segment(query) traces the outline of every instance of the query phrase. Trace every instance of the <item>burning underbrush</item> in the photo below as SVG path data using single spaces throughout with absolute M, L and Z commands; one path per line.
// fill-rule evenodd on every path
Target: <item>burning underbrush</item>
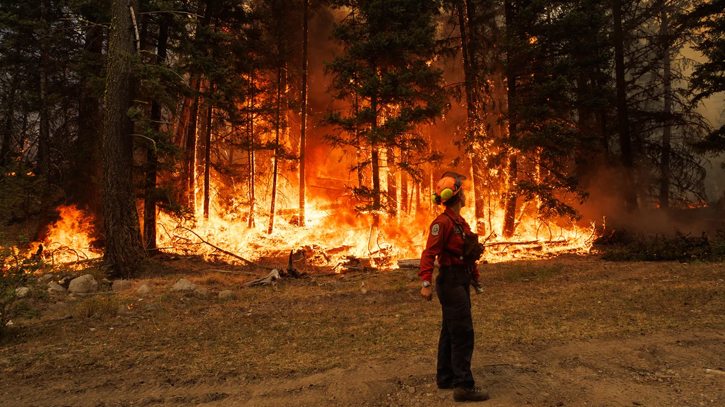
M 437 214 L 426 211 L 389 218 L 382 217 L 378 227 L 373 226 L 372 216 L 356 213 L 351 205 L 318 200 L 308 203 L 306 224 L 303 228 L 296 223 L 296 213 L 280 210 L 274 232 L 268 235 L 264 217 L 259 217 L 255 225 L 249 228 L 247 215 L 243 212 L 211 213 L 208 220 L 200 216 L 194 221 L 186 220 L 161 212 L 158 219 L 158 247 L 161 252 L 202 256 L 205 260 L 233 264 L 256 263 L 270 265 L 286 263 L 291 252 L 295 264 L 331 269 L 337 272 L 368 269 L 388 269 L 400 267 L 418 267 L 418 259 L 426 241 L 428 225 Z M 494 263 L 513 260 L 549 258 L 564 253 L 587 254 L 597 236 L 594 223 L 587 227 L 522 218 L 517 226 L 517 232 L 512 238 L 504 239 L 494 227 L 481 237 L 486 249 L 483 260 Z M 50 227 L 45 239 L 32 245 L 33 253 L 54 264 L 81 263 L 102 257 L 102 249 L 94 245 L 94 235 L 91 217 L 74 206 L 63 206 L 58 208 L 60 219 Z M 473 224 L 472 214 L 464 209 L 464 216 Z M 493 226 L 500 223 L 493 217 L 487 223 Z

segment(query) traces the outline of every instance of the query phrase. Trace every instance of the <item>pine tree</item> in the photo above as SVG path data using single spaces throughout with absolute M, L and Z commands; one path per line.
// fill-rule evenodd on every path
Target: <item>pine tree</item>
M 351 14 L 334 28 L 334 38 L 343 45 L 345 51 L 326 65 L 326 73 L 333 77 L 330 91 L 335 99 L 346 100 L 355 106 L 350 112 L 334 111 L 326 115 L 325 122 L 337 127 L 339 133 L 325 137 L 334 146 L 366 147 L 371 152 L 369 164 L 372 169 L 372 185 L 353 187 L 354 195 L 363 202 L 357 209 L 372 212 L 376 223 L 381 209 L 393 214 L 397 205 L 396 197 L 383 193 L 380 180 L 381 152 L 387 152 L 388 161 L 417 179 L 420 175 L 413 164 L 400 161 L 410 152 L 424 152 L 425 140 L 415 129 L 417 125 L 433 121 L 447 108 L 447 95 L 443 88 L 442 71 L 429 65 L 439 56 L 440 50 L 436 37 L 435 18 L 440 6 L 436 1 L 390 0 L 335 2 L 337 7 L 348 6 Z
M 695 49 L 703 53 L 707 60 L 696 65 L 690 79 L 690 85 L 696 101 L 703 100 L 713 95 L 725 92 L 725 82 L 722 78 L 725 71 L 725 61 L 723 57 L 725 53 L 725 4 L 725 0 L 714 0 L 710 2 L 700 2 L 697 7 L 688 14 L 682 17 L 679 23 L 680 28 L 691 34 L 695 44 Z M 709 133 L 709 135 L 697 146 L 703 151 L 719 154 L 725 151 L 725 125 Z
M 133 139 L 134 125 L 128 114 L 133 105 L 136 80 L 132 67 L 132 59 L 139 49 L 137 17 L 140 10 L 138 0 L 125 1 L 113 0 L 111 9 L 112 21 L 110 31 L 105 106 L 104 141 L 104 219 L 106 238 L 104 261 L 117 275 L 129 277 L 138 272 L 138 268 L 145 258 L 136 206 L 132 173 L 133 163 Z

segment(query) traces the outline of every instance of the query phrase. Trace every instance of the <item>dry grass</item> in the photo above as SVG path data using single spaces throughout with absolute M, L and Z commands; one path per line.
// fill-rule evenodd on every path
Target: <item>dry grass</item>
M 242 275 L 185 273 L 187 279 L 215 293 L 225 288 L 237 291 L 239 299 L 221 304 L 214 296 L 204 299 L 170 293 L 165 289 L 183 275 L 166 274 L 138 282 L 134 287 L 147 282 L 154 291 L 153 298 L 140 299 L 131 291 L 118 297 L 91 297 L 72 304 L 48 306 L 44 319 L 16 331 L 17 336 L 0 343 L 0 368 L 28 379 L 95 371 L 110 375 L 153 373 L 154 379 L 168 384 L 223 380 L 230 377 L 253 382 L 263 378 L 307 374 L 336 367 L 355 366 L 370 358 L 396 358 L 434 354 L 440 322 L 440 306 L 420 300 L 418 281 L 411 281 L 406 271 L 286 280 L 276 287 L 241 289 L 241 284 L 251 277 Z M 545 262 L 487 265 L 481 270 L 485 294 L 472 297 L 477 346 L 492 352 L 503 347 L 528 347 L 584 338 L 621 337 L 670 329 L 725 328 L 725 270 L 721 264 L 637 263 L 609 263 L 593 258 Z M 60 321 L 54 319 L 68 311 L 63 307 L 75 307 L 77 316 L 99 316 Z M 132 314 L 116 315 L 119 304 L 129 304 Z M 364 281 L 368 291 L 365 295 L 360 288 Z

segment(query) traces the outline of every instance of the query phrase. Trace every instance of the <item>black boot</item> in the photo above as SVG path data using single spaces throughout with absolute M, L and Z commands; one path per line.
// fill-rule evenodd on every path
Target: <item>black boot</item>
M 458 402 L 469 401 L 484 401 L 488 400 L 489 396 L 488 391 L 485 390 L 478 387 L 472 387 L 468 388 L 459 386 L 455 388 L 453 395 L 454 400 Z

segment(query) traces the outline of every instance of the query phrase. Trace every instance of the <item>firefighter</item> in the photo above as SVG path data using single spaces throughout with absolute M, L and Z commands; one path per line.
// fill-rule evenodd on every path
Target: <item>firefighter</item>
M 467 236 L 474 236 L 468 224 L 460 215 L 461 208 L 465 206 L 466 198 L 462 190 L 462 181 L 467 178 L 456 173 L 446 172 L 439 181 L 432 197 L 434 203 L 445 205 L 445 211 L 432 222 L 426 246 L 421 256 L 419 275 L 422 281 L 421 295 L 425 300 L 432 301 L 432 275 L 436 258 L 439 265 L 439 273 L 436 279 L 435 289 L 442 307 L 442 327 L 439 340 L 436 382 L 439 389 L 454 389 L 454 401 L 483 401 L 489 399 L 487 391 L 474 386 L 474 380 L 471 370 L 471 362 L 474 345 L 474 333 L 471 313 L 470 284 L 480 293 L 479 274 L 475 261 L 464 257 Z

